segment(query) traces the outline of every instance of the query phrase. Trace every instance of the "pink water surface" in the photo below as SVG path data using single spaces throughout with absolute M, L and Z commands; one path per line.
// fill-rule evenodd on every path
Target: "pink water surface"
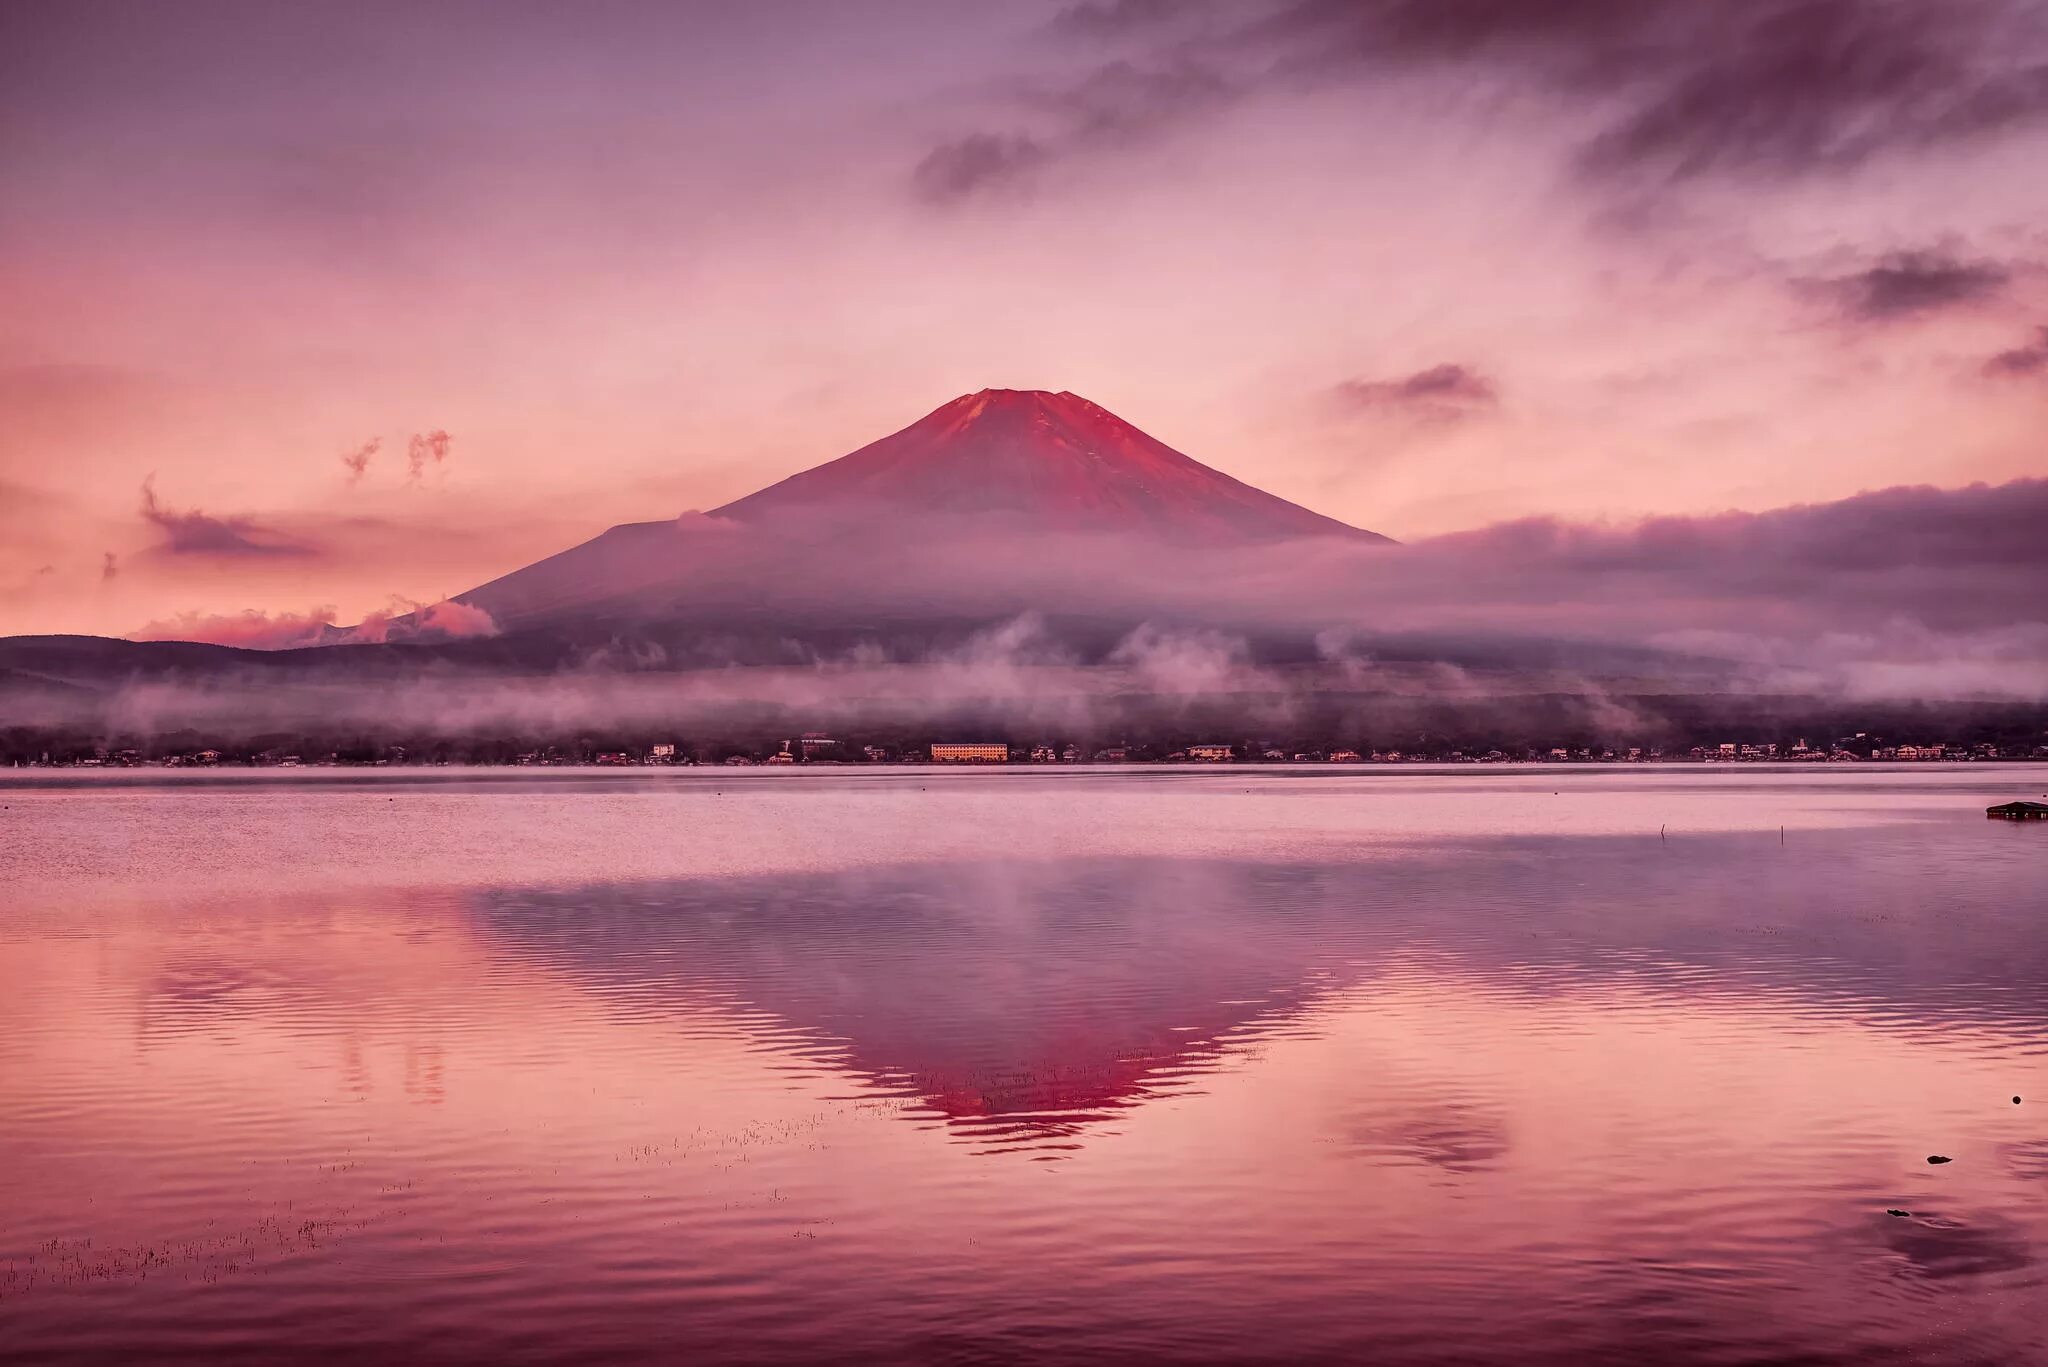
M 2048 828 L 1985 821 L 1985 803 L 2048 789 L 2048 769 L 1732 770 L 372 773 L 0 776 L 0 1361 L 330 1361 L 1730 1363 L 2048 1363 Z

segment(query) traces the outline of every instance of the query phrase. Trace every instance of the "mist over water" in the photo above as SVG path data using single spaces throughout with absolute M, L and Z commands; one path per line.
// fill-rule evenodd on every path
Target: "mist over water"
M 2015 1363 L 2048 1360 L 2048 928 L 2041 916 L 2048 828 L 1984 820 L 1983 806 L 2047 787 L 2040 768 L 1975 765 L 1923 769 L 836 772 L 351 771 L 7 776 L 0 798 L 0 1361 L 583 1361 L 642 1355 L 697 1362 L 1362 1361 L 1397 1363 Z
M 446 602 L 336 630 L 331 613 L 172 622 L 142 634 L 290 650 L 217 650 L 184 641 L 0 638 L 0 708 L 22 754 L 39 754 L 51 733 L 142 743 L 185 732 L 220 745 L 271 732 L 311 737 L 325 745 L 487 735 L 544 745 L 575 729 L 662 727 L 739 731 L 979 723 L 1089 734 L 1171 727 L 1178 714 L 1197 712 L 1233 733 L 1317 726 L 1389 733 L 1448 727 L 1459 739 L 1497 744 L 1530 721 L 1545 748 L 1584 733 L 1626 744 L 1682 739 L 1685 712 L 1712 705 L 1751 725 L 1781 719 L 1794 702 L 1804 727 L 1853 707 L 1962 706 L 2039 716 L 2048 693 L 2048 554 L 2036 529 L 2048 515 L 2048 480 L 2016 480 L 1994 488 L 1886 490 L 1822 505 L 1616 525 L 1524 520 L 1399 546 L 1343 535 L 1190 542 L 1135 529 L 1112 533 L 992 512 L 913 518 L 897 503 L 802 511 L 757 526 L 706 515 L 624 525 Z M 953 470 L 947 489 L 973 494 L 981 485 Z

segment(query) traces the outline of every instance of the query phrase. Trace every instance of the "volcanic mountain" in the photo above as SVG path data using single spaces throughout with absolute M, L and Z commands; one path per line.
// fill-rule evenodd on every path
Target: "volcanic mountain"
M 894 569 L 914 577 L 902 544 L 987 536 L 1020 557 L 1052 536 L 1074 535 L 1171 546 L 1184 553 L 1312 537 L 1384 544 L 1388 538 L 1347 525 L 1232 478 L 1173 449 L 1087 399 L 1065 392 L 990 389 L 957 398 L 894 434 L 702 515 L 617 526 L 592 540 L 457 596 L 509 629 L 583 615 L 616 621 L 696 615 L 713 605 L 765 619 L 822 606 L 829 590 Z
M 1382 539 L 1272 495 L 1195 461 L 1085 398 L 1066 392 L 989 389 L 955 399 L 891 436 L 714 510 L 712 515 L 744 522 L 825 510 L 928 514 L 1007 514 L 1040 521 L 1048 527 L 1158 534 L 1185 541 L 1233 541 L 1321 535 Z

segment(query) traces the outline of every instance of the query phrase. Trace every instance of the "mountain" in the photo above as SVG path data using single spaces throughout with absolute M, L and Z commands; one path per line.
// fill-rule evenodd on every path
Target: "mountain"
M 990 389 L 959 397 L 891 436 L 714 510 L 712 515 L 745 523 L 826 510 L 863 510 L 923 515 L 1004 514 L 1041 521 L 1047 527 L 1166 535 L 1177 540 L 1234 541 L 1309 536 L 1379 537 L 1291 503 L 1195 461 L 1085 398 L 1066 392 Z
M 1190 554 L 1310 538 L 1389 544 L 1387 538 L 1323 516 L 1203 465 L 1084 398 L 1063 392 L 989 389 L 957 398 L 890 436 L 704 514 L 613 527 L 596 538 L 456 596 L 510 631 L 535 626 L 594 628 L 655 622 L 802 626 L 872 612 L 878 600 L 901 603 L 924 618 L 942 590 L 968 616 L 1059 606 L 1044 600 L 1043 577 L 1024 562 L 1062 535 Z M 987 563 L 972 603 L 961 603 L 959 565 L 979 558 Z M 968 541 L 990 552 L 946 561 L 938 548 Z

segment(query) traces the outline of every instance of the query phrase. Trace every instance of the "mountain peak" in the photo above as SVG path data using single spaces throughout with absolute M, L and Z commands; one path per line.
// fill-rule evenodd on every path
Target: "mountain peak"
M 627 524 L 457 597 L 457 601 L 485 609 L 501 626 L 687 610 L 690 604 L 747 602 L 749 612 L 799 613 L 818 599 L 852 587 L 901 550 L 912 563 L 921 542 L 971 549 L 1026 544 L 1039 533 L 1077 532 L 1199 549 L 1308 537 L 1384 540 L 1262 491 L 1189 458 L 1082 396 L 1063 391 L 987 389 L 959 396 L 894 434 L 694 519 Z M 775 528 L 790 534 L 759 537 L 745 534 L 748 527 Z
M 1067 391 L 1050 391 L 1034 389 L 985 388 L 952 400 L 952 404 L 964 404 L 978 402 L 1037 402 L 1054 403 L 1060 401 L 1088 402 Z
M 895 434 L 713 511 L 738 522 L 763 522 L 794 515 L 934 515 L 999 514 L 1047 528 L 1149 533 L 1179 540 L 1234 542 L 1314 535 L 1379 538 L 1243 483 L 1173 449 L 1092 401 L 1070 392 L 990 388 L 957 397 Z
M 944 417 L 951 420 L 982 421 L 1041 415 L 1073 421 L 1088 421 L 1098 419 L 1117 420 L 1093 402 L 1067 391 L 989 388 L 960 396 L 934 411 L 926 420 Z

